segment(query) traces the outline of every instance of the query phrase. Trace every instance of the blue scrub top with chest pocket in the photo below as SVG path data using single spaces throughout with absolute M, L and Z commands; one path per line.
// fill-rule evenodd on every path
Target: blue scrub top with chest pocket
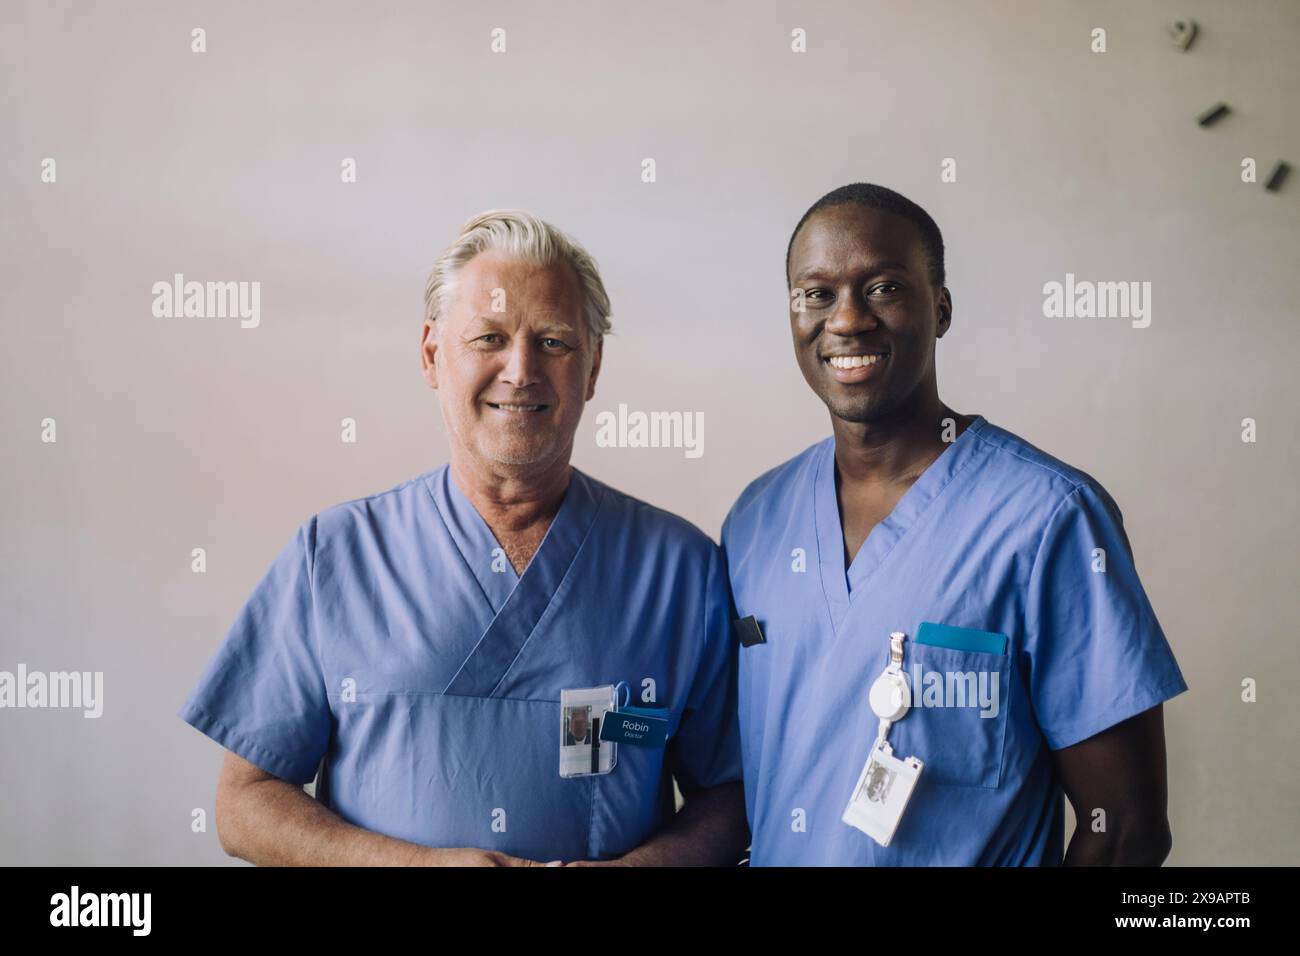
M 443 466 L 384 492 L 328 509 L 306 521 L 263 576 L 179 714 L 188 723 L 261 769 L 298 785 L 320 773 L 316 797 L 351 824 L 432 847 L 476 847 L 541 861 L 609 859 L 644 843 L 674 812 L 671 775 L 685 791 L 740 780 L 734 649 L 724 563 L 717 545 L 690 524 L 574 470 L 566 496 L 525 573 L 517 576 L 487 525 Z M 667 747 L 619 746 L 615 769 L 600 776 L 560 777 L 561 690 L 616 685 L 626 680 L 633 705 L 663 708 L 670 723 Z
M 1062 861 L 1065 800 L 1049 752 L 1073 745 L 1186 690 L 1183 677 L 1138 578 L 1119 510 L 1096 481 L 978 416 L 905 493 L 889 516 L 872 530 L 847 570 L 836 494 L 833 438 L 821 442 L 750 484 L 727 516 L 722 538 L 738 615 L 756 617 L 767 641 L 740 648 L 740 722 L 747 810 L 753 838 L 751 865 L 1051 865 Z M 888 733 L 896 757 L 918 756 L 925 766 L 890 846 L 883 847 L 841 820 L 878 729 L 866 692 L 889 662 L 889 634 L 906 633 L 903 667 L 917 703 Z M 930 628 L 940 646 L 915 641 L 923 622 L 964 631 Z

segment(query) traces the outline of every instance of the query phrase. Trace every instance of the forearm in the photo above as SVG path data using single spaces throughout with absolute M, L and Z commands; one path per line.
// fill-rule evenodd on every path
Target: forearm
M 1172 845 L 1172 839 L 1167 823 L 1116 833 L 1097 833 L 1084 826 L 1076 827 L 1063 861 L 1064 866 L 1160 866 L 1168 856 Z
M 1167 811 L 1166 759 L 1162 707 L 1157 705 L 1079 743 L 1053 752 L 1055 767 L 1073 809 L 1077 824 L 1064 860 L 1066 866 L 1159 866 L 1168 856 L 1172 843 Z
M 692 794 L 670 823 L 652 838 L 620 859 L 622 864 L 640 866 L 719 866 L 736 864 L 741 858 L 748 839 L 743 787 L 740 781 L 698 791 Z
M 218 796 L 217 820 L 222 847 L 230 854 L 263 866 L 397 866 L 437 864 L 439 855 L 454 851 L 439 851 L 379 834 L 348 823 L 298 787 L 280 779 L 269 779 L 248 784 Z

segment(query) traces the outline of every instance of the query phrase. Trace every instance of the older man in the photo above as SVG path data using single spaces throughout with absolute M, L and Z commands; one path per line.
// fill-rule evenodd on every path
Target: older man
M 429 276 L 421 350 L 424 376 L 441 397 L 451 462 L 384 492 L 327 509 L 306 521 L 258 585 L 180 716 L 228 749 L 217 795 L 217 824 L 223 848 L 252 862 L 282 864 L 506 864 L 601 861 L 628 864 L 718 864 L 737 860 L 745 842 L 728 591 L 719 549 L 692 525 L 600 483 L 569 465 L 576 428 L 598 377 L 610 305 L 595 263 L 577 243 L 540 219 L 519 211 L 490 211 L 470 220 Z M 678 781 L 686 803 L 676 814 L 671 777 Z M 302 791 L 319 771 L 315 801 Z

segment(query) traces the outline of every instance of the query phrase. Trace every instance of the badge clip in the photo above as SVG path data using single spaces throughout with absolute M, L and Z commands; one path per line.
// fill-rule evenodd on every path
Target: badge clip
M 841 819 L 845 823 L 861 830 L 883 847 L 888 846 L 902 817 L 924 765 L 915 755 L 902 760 L 895 756 L 887 738 L 892 724 L 904 718 L 911 708 L 911 689 L 902 669 L 905 632 L 891 632 L 889 664 L 871 686 L 868 696 L 871 709 L 878 719 L 878 730 L 869 757 L 862 770 Z

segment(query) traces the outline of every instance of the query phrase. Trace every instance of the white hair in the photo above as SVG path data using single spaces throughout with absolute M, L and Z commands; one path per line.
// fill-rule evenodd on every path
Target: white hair
M 601 337 L 610 331 L 610 303 L 595 261 L 576 240 L 533 214 L 523 210 L 502 209 L 483 212 L 471 218 L 462 226 L 460 236 L 437 259 L 427 281 L 424 294 L 425 318 L 433 323 L 439 337 L 443 326 L 438 322 L 454 292 L 460 270 L 479 253 L 491 250 L 510 258 L 519 259 L 546 266 L 563 261 L 573 268 L 581 285 L 589 340 L 593 350 Z

